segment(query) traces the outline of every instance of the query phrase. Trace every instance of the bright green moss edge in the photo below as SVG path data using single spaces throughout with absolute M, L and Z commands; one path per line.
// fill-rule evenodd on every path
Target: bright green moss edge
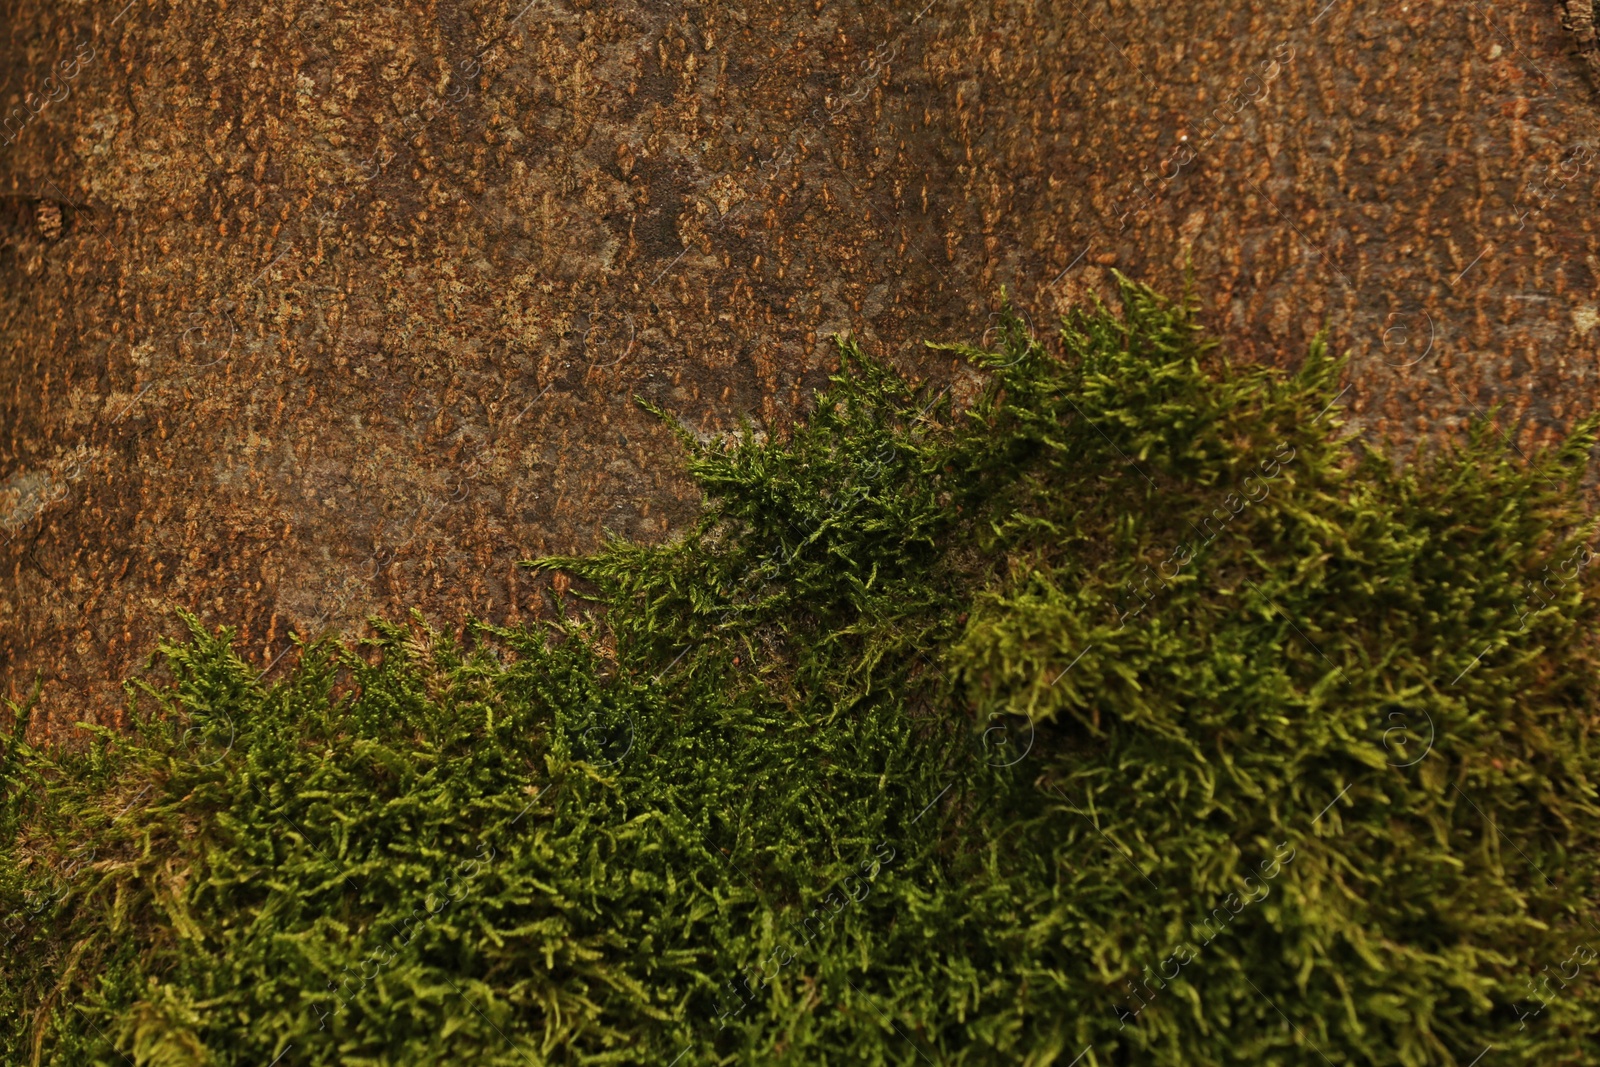
M 469 623 L 460 642 L 422 625 L 375 622 L 369 639 L 312 643 L 289 677 L 270 683 L 191 617 L 189 640 L 163 644 L 153 679 L 129 683 L 137 730 L 71 752 L 27 746 L 21 706 L 4 757 L 0 1059 L 9 1064 L 1085 1064 L 1471 1064 L 1595 1063 L 1597 838 L 1592 527 L 1577 488 L 1600 421 L 1584 421 L 1561 448 L 1520 462 L 1489 423 L 1407 469 L 1340 433 L 1337 362 L 1315 343 L 1297 374 L 1230 366 L 1183 308 L 1120 278 L 1123 308 L 1075 311 L 1047 347 L 1008 312 L 997 352 L 945 345 L 984 371 L 985 391 L 962 410 L 841 341 L 842 369 L 808 421 L 786 438 L 703 445 L 680 429 L 706 504 L 694 529 L 660 547 L 613 542 L 593 556 L 534 561 L 581 579 L 558 624 L 530 631 Z

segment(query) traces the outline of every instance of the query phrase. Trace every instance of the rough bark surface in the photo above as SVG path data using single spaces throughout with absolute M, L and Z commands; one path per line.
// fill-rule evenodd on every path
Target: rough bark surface
M 1593 0 L 1563 0 L 1563 23 L 1573 35 L 1575 48 L 1585 63 L 1592 84 L 1600 89 L 1600 41 L 1597 41 Z
M 922 338 L 981 340 L 1005 287 L 1042 333 L 1060 310 L 1105 286 L 1112 267 L 1174 293 L 1191 277 L 1207 323 L 1239 358 L 1293 365 L 1319 326 L 1352 358 L 1345 406 L 1362 431 L 1415 443 L 1499 402 L 1520 448 L 1544 441 L 1595 405 L 1597 108 L 1584 81 L 1593 14 L 1578 0 L 1158 4 L 1125 0 L 739 3 L 443 0 L 395 7 L 339 2 L 13 2 L 0 55 L 0 539 L 0 678 L 16 698 L 41 674 L 47 682 L 38 731 L 121 714 L 118 688 L 181 606 L 241 629 L 250 658 L 271 666 L 290 649 L 289 636 L 418 606 L 435 621 L 528 619 L 541 603 L 517 559 L 592 548 L 605 532 L 659 539 L 694 513 L 675 441 L 630 399 L 643 395 L 711 434 L 744 416 L 779 430 L 832 365 L 828 333 L 847 329 L 915 375 L 961 384 L 969 378 L 919 347 Z

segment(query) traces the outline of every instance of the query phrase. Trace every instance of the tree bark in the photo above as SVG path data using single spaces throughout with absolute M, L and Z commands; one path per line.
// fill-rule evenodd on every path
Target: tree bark
M 119 679 L 135 672 L 177 606 L 240 628 L 246 656 L 276 671 L 292 656 L 289 636 L 418 607 L 435 622 L 527 620 L 542 609 L 519 558 L 593 548 L 605 533 L 662 539 L 695 513 L 675 440 L 631 399 L 644 396 L 709 434 L 744 417 L 781 430 L 833 365 L 829 333 L 849 330 L 911 374 L 949 385 L 971 377 L 919 345 L 924 338 L 983 341 L 1005 290 L 1043 338 L 1062 310 L 1106 288 L 1113 268 L 1175 294 L 1191 280 L 1206 323 L 1238 358 L 1293 366 L 1320 327 L 1352 358 L 1343 406 L 1357 431 L 1414 445 L 1500 402 L 1506 428 L 1525 451 L 1594 407 L 1596 111 L 1584 73 L 1594 54 L 1592 12 L 1578 0 L 1253 3 L 1044 0 L 770 3 L 431 0 L 420 5 L 140 0 L 74 5 L 15 0 L 4 45 L 0 171 L 0 674 L 14 699 L 47 682 L 34 733 L 63 736 L 73 720 L 121 721 Z

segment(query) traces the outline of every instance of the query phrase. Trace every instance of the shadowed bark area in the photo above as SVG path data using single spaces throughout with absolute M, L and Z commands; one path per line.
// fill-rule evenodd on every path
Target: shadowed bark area
M 517 559 L 594 549 L 604 534 L 665 538 L 695 510 L 676 441 L 630 399 L 643 396 L 710 434 L 748 417 L 779 431 L 834 364 L 828 334 L 848 330 L 913 374 L 961 383 L 967 376 L 920 341 L 983 339 L 1005 288 L 1042 334 L 1061 310 L 1107 287 L 1112 268 L 1176 294 L 1190 278 L 1207 324 L 1243 359 L 1294 365 L 1319 327 L 1354 358 L 1344 404 L 1364 431 L 1417 442 L 1501 401 L 1504 423 L 1526 449 L 1595 406 L 1597 112 L 1584 76 L 1594 37 L 1575 1 L 1260 4 L 927 0 L 888 4 L 435 2 L 391 8 L 339 3 L 15 3 L 0 54 L 0 576 L 0 673 L 13 698 L 46 679 L 38 732 L 116 716 L 124 678 L 185 606 L 210 623 L 234 623 L 258 666 L 282 663 L 290 636 L 418 606 L 435 621 L 526 619 L 541 610 L 537 587 Z

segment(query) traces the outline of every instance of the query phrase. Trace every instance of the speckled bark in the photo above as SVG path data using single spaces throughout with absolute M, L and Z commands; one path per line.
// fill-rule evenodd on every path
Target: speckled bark
M 272 665 L 298 632 L 419 606 L 436 621 L 526 619 L 540 604 L 518 558 L 593 547 L 604 532 L 659 539 L 694 512 L 675 442 L 629 399 L 648 396 L 706 432 L 789 419 L 830 367 L 829 332 L 849 329 L 917 375 L 948 379 L 953 367 L 918 347 L 923 337 L 981 339 L 1004 284 L 1039 327 L 1119 270 L 1173 292 L 1191 275 L 1207 321 L 1242 358 L 1292 365 L 1321 324 L 1353 358 L 1345 404 L 1361 429 L 1413 441 L 1501 400 L 1524 449 L 1595 406 L 1597 118 L 1567 0 L 1266 3 L 1004 0 L 891 3 L 434 2 L 393 8 L 338 2 L 61 4 L 14 0 L 0 59 L 8 142 L 0 150 L 0 676 L 16 696 L 42 671 L 48 726 L 117 714 L 116 680 L 134 670 L 177 605 L 241 627 L 251 658 Z

